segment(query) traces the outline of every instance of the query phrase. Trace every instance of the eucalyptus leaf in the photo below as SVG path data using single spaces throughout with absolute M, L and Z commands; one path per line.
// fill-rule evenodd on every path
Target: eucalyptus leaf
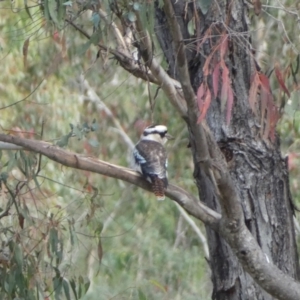
M 61 300 L 62 290 L 62 278 L 60 277 L 54 277 L 53 280 L 53 286 L 54 290 L 55 300 Z
M 0 175 L 0 181 L 3 180 L 1 181 L 6 182 L 8 177 L 8 173 L 6 172 L 2 172 Z
M 76 283 L 74 279 L 71 279 L 70 282 L 71 287 L 76 300 L 78 300 L 78 298 L 76 288 Z
M 102 37 L 102 33 L 101 30 L 96 30 L 98 31 L 95 31 L 92 35 L 90 39 L 90 42 L 95 45 L 99 45 L 98 44 Z
M 89 41 L 83 44 L 76 49 L 76 52 L 78 56 L 80 56 L 84 55 L 86 51 L 90 48 L 91 44 L 92 44 L 90 40 Z
M 93 13 L 91 17 L 91 20 L 93 24 L 93 26 L 97 29 L 99 28 L 100 22 L 100 15 L 98 13 L 94 12 Z
M 14 251 L 14 259 L 20 271 L 22 272 L 23 264 L 23 254 L 21 249 L 18 244 L 15 244 Z
M 100 124 L 96 123 L 96 119 L 94 119 L 91 126 L 91 131 L 95 131 L 99 129 L 99 125 Z
M 24 4 L 26 13 L 27 13 L 31 20 L 33 20 L 33 19 L 30 12 L 28 5 L 28 1 L 26 0 L 24 0 Z
M 133 8 L 135 11 L 139 11 L 140 9 L 140 3 L 136 2 L 133 3 Z
M 135 13 L 130 11 L 129 13 L 128 11 L 127 18 L 130 22 L 135 22 L 136 21 L 136 17 Z
M 100 143 L 95 139 L 89 139 L 88 143 L 93 147 L 95 148 L 99 147 Z
M 211 6 L 212 0 L 198 0 L 198 4 L 200 9 L 201 9 L 202 13 L 205 14 L 207 13 L 210 6 Z
M 70 291 L 69 284 L 66 279 L 63 279 L 62 283 L 65 295 L 67 300 L 71 300 Z
M 77 126 L 73 128 L 73 134 L 76 136 L 78 140 L 81 140 L 83 137 L 83 133 L 80 127 L 78 126 Z
M 190 35 L 191 36 L 195 35 L 195 20 L 192 18 L 188 23 L 188 27 L 187 25 L 188 31 Z
M 148 298 L 147 297 L 141 289 L 139 287 L 138 292 L 138 299 L 141 300 L 147 300 Z
M 57 24 L 60 29 L 62 29 L 64 25 L 64 21 L 66 12 L 66 6 L 65 6 L 63 1 L 65 0 L 57 0 L 57 7 L 58 5 L 57 9 L 58 23 L 59 24 Z
M 52 20 L 55 24 L 58 24 L 59 23 L 58 19 L 57 10 L 57 4 L 55 0 L 49 0 L 47 1 L 48 5 L 48 8 L 50 16 Z
M 63 5 L 68 6 L 72 6 L 73 2 L 71 1 L 66 1 L 68 2 L 64 2 Z
M 95 230 L 95 235 L 97 235 L 97 237 L 100 237 L 101 232 L 102 232 L 104 224 L 103 226 L 103 222 L 99 222 L 99 223 L 96 229 Z
M 57 146 L 62 148 L 68 145 L 69 138 L 70 138 L 72 134 L 70 136 L 70 132 L 69 134 L 65 135 L 60 139 L 56 142 L 56 144 Z
M 43 1 L 44 5 L 41 6 L 41 8 L 43 12 L 45 19 L 49 21 L 50 20 L 51 20 L 49 9 L 48 2 L 50 0 L 45 0 Z
M 11 157 L 10 155 L 10 159 L 7 166 L 7 172 L 9 172 L 16 166 L 17 162 L 16 155 L 12 155 Z

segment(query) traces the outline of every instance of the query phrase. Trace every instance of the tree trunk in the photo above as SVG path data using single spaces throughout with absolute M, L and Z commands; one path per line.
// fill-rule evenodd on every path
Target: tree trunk
M 267 139 L 265 132 L 267 124 L 260 121 L 259 112 L 255 115 L 251 110 L 248 98 L 252 76 L 258 67 L 253 60 L 251 49 L 251 43 L 247 21 L 247 7 L 243 0 L 229 1 L 213 1 L 205 15 L 195 2 L 173 1 L 174 11 L 186 45 L 186 56 L 189 63 L 191 83 L 196 94 L 199 87 L 203 82 L 205 75 L 203 70 L 207 59 L 214 49 L 221 37 L 228 36 L 228 49 L 224 59 L 229 72 L 234 98 L 230 124 L 226 123 L 226 110 L 222 109 L 220 96 L 212 100 L 206 118 L 207 123 L 226 158 L 231 176 L 239 193 L 243 208 L 245 223 L 267 257 L 284 272 L 299 280 L 299 267 L 293 223 L 293 207 L 289 187 L 287 160 L 281 157 L 279 138 Z M 250 276 L 244 271 L 232 250 L 224 240 L 210 228 L 206 227 L 210 253 L 210 265 L 212 273 L 213 291 L 213 299 L 239 299 L 248 300 L 260 299 L 268 300 L 273 298 L 258 286 Z M 169 74 L 177 80 L 176 55 L 172 46 L 172 39 L 163 7 L 160 7 L 156 2 L 156 26 L 155 30 L 166 59 L 169 65 Z M 196 158 L 196 151 L 193 141 L 194 136 L 190 136 L 191 146 L 195 164 L 194 176 L 198 186 L 200 199 L 209 207 L 221 212 L 220 204 L 218 198 L 213 191 L 211 180 L 205 174 Z M 195 35 L 189 35 L 188 25 L 193 17 L 195 24 Z M 212 76 L 208 76 L 208 83 L 213 91 Z M 210 38 L 205 37 L 210 28 Z

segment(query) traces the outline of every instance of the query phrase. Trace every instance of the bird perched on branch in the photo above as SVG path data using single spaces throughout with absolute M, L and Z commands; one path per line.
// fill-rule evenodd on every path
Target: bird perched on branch
M 142 174 L 152 185 L 152 189 L 154 193 L 158 200 L 164 200 L 165 196 L 164 191 L 168 184 L 167 175 L 167 155 L 166 150 L 163 145 L 170 139 L 174 138 L 168 134 L 167 127 L 163 125 L 153 125 L 146 128 L 143 133 L 139 141 L 134 148 L 133 153 L 134 161 L 136 170 L 142 173 Z

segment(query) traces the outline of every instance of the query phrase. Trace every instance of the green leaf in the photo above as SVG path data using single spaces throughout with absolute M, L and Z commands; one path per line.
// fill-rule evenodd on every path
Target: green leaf
M 99 125 L 100 124 L 96 123 L 96 119 L 95 118 L 92 122 L 91 129 L 91 131 L 95 131 L 98 130 L 99 126 Z
M 66 6 L 65 6 L 63 1 L 65 0 L 57 0 L 57 5 L 58 5 L 57 9 L 58 13 L 57 12 L 58 18 L 58 23 L 59 21 L 58 26 L 59 28 L 63 28 L 64 24 L 64 22 L 66 11 Z
M 8 173 L 6 172 L 2 172 L 0 175 L 0 182 L 2 180 L 5 184 L 6 182 L 8 177 Z
M 14 257 L 15 261 L 21 272 L 22 272 L 23 264 L 24 263 L 23 258 L 23 254 L 21 249 L 18 244 L 15 244 L 14 251 Z
M 57 250 L 58 240 L 58 233 L 57 228 L 56 230 L 53 226 L 50 230 L 49 235 L 49 242 L 51 251 L 56 254 Z
M 138 292 L 138 294 L 139 300 L 147 300 L 148 298 L 147 297 L 139 287 Z
M 100 235 L 103 229 L 103 224 L 104 223 L 100 222 L 99 223 L 96 229 L 95 230 L 95 234 L 98 236 L 96 237 L 100 237 Z
M 25 0 L 24 0 L 25 10 L 28 15 L 29 16 L 31 20 L 33 20 L 31 15 L 27 2 L 29 1 Z
M 76 290 L 76 283 L 74 279 L 71 279 L 70 282 L 71 287 L 74 294 L 76 300 L 78 300 L 78 298 Z
M 89 139 L 88 142 L 92 147 L 98 148 L 100 144 L 96 139 Z
M 61 300 L 61 297 L 60 297 L 62 293 L 62 277 L 54 277 L 53 280 L 53 286 L 54 290 L 55 300 Z
M 73 128 L 73 134 L 76 136 L 78 140 L 81 140 L 83 137 L 83 133 L 80 127 L 78 126 L 77 126 Z
M 51 19 L 49 11 L 48 2 L 50 0 L 44 0 L 44 5 L 41 6 L 41 8 L 44 14 L 46 20 L 50 21 Z
M 140 9 L 140 4 L 138 2 L 134 2 L 133 4 L 133 8 L 135 11 L 139 11 Z
M 101 30 L 96 30 L 98 31 L 95 31 L 92 35 L 90 39 L 90 42 L 95 45 L 98 45 L 99 41 L 101 40 L 102 36 Z
M 62 282 L 65 295 L 67 299 L 67 300 L 71 300 L 70 293 L 70 291 L 69 284 L 66 279 L 63 279 L 63 282 Z
M 72 132 L 68 133 L 70 134 L 65 135 L 60 139 L 56 142 L 56 144 L 57 146 L 62 148 L 68 145 L 69 138 L 72 136 Z
M 64 2 L 63 5 L 68 6 L 72 6 L 73 2 L 71 1 L 66 1 L 68 2 Z
M 77 55 L 80 56 L 84 55 L 86 51 L 90 48 L 91 44 L 92 44 L 91 41 L 89 41 L 85 43 L 84 44 L 79 46 L 76 51 Z
M 100 15 L 98 13 L 94 12 L 93 13 L 91 17 L 91 20 L 93 24 L 93 26 L 97 29 L 99 28 L 100 22 Z
M 160 283 L 157 281 L 153 279 L 149 280 L 149 282 L 153 284 L 156 288 L 158 288 L 162 291 L 166 293 L 167 291 L 165 287 Z
M 205 14 L 207 13 L 209 8 L 211 5 L 212 1 L 210 0 L 198 0 L 198 4 L 200 9 L 201 9 L 202 13 Z
M 88 281 L 84 284 L 85 290 L 85 294 L 86 294 L 90 286 L 90 282 L 89 279 L 87 279 Z
M 12 155 L 11 154 L 10 159 L 7 166 L 7 172 L 9 172 L 16 166 L 17 162 L 16 155 Z
M 79 281 L 79 285 L 78 294 L 79 299 L 81 299 L 82 295 L 83 297 L 82 293 L 82 289 L 81 278 L 83 280 L 82 276 L 80 274 L 78 281 Z
M 49 0 L 47 1 L 48 3 L 48 7 L 50 16 L 52 20 L 55 24 L 58 24 L 59 22 L 57 16 L 57 4 L 55 0 Z
M 188 33 L 191 35 L 189 36 L 193 36 L 195 33 L 195 21 L 193 17 L 189 22 L 187 27 L 188 29 Z
M 74 241 L 74 232 L 73 227 L 69 219 L 68 221 L 68 226 L 69 224 L 68 228 L 69 226 L 70 240 L 72 246 L 73 246 L 75 242 Z
M 136 16 L 134 12 L 129 12 L 127 15 L 128 20 L 131 22 L 135 22 L 136 20 Z

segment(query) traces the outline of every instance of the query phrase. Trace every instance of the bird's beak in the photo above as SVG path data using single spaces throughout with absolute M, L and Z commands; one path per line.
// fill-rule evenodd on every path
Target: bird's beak
M 171 140 L 176 139 L 174 137 L 167 133 L 165 136 L 168 140 Z

